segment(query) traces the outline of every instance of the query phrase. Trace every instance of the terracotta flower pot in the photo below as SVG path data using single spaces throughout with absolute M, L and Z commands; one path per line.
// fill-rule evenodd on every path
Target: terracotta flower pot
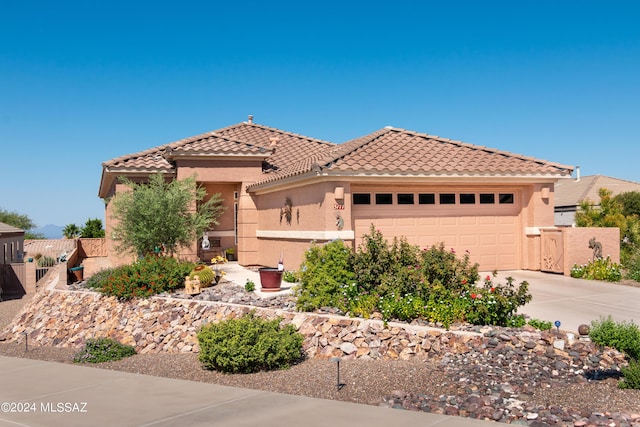
M 259 271 L 261 286 L 263 292 L 273 292 L 280 291 L 281 284 L 283 275 L 283 271 L 277 269 L 277 268 L 264 267 L 259 269 Z

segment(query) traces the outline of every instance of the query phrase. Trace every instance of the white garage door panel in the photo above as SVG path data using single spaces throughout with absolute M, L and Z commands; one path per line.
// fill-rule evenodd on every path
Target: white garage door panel
M 362 235 L 367 234 L 372 223 L 390 241 L 395 237 L 405 236 L 408 242 L 424 248 L 443 241 L 446 248 L 455 250 L 458 254 L 462 254 L 467 249 L 470 253 L 470 259 L 472 263 L 478 262 L 481 270 L 490 271 L 495 269 L 500 270 L 510 270 L 519 268 L 518 261 L 517 240 L 517 216 L 465 216 L 461 217 L 423 217 L 415 218 L 411 217 L 395 218 L 355 218 L 356 245 L 360 245 Z

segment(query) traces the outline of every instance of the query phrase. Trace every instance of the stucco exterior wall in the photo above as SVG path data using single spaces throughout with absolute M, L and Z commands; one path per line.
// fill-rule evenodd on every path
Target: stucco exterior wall
M 24 242 L 24 232 L 19 233 L 6 233 L 0 237 L 0 264 L 9 264 L 15 262 L 23 262 Z
M 252 265 L 259 264 L 257 257 L 258 247 L 256 235 L 257 223 L 257 214 L 255 204 L 251 196 L 246 193 L 245 188 L 259 179 L 263 179 L 261 159 L 234 159 L 229 158 L 209 160 L 186 159 L 177 161 L 178 171 L 177 178 L 182 179 L 195 175 L 198 182 L 204 184 L 209 194 L 220 192 L 224 201 L 223 204 L 226 208 L 218 226 L 214 226 L 208 236 L 221 238 L 222 249 L 234 248 L 239 262 L 244 265 Z M 235 206 L 237 202 L 237 231 L 235 227 Z M 197 246 L 195 242 L 190 252 L 197 253 Z
M 522 258 L 522 268 L 526 270 L 535 270 L 537 271 L 541 269 L 541 240 L 540 229 L 554 226 L 554 183 L 538 183 L 524 188 L 523 194 L 523 228 L 524 242 L 522 246 L 523 251 Z
M 578 227 L 561 228 L 563 235 L 564 257 L 564 275 L 570 275 L 571 269 L 576 264 L 580 265 L 585 264 L 593 260 L 594 254 L 594 249 L 589 247 L 589 241 L 594 238 L 601 244 L 603 258 L 610 257 L 613 262 L 620 263 L 620 228 Z
M 270 266 L 277 264 L 279 257 L 283 255 L 287 269 L 298 269 L 305 251 L 313 241 L 320 243 L 339 238 L 351 246 L 353 239 L 353 233 L 350 227 L 350 204 L 348 200 L 348 185 L 339 182 L 328 181 L 308 185 L 304 187 L 290 188 L 267 194 L 262 194 L 257 199 L 258 221 L 256 233 L 258 237 L 258 264 Z M 344 188 L 344 199 L 336 199 L 336 187 Z M 343 217 L 343 229 L 339 229 L 337 215 Z
M 109 263 L 113 266 L 116 266 L 130 263 L 135 259 L 133 254 L 121 254 L 116 251 L 116 242 L 114 239 L 115 236 L 114 229 L 118 222 L 113 218 L 114 210 L 114 199 L 117 198 L 119 193 L 130 191 L 129 187 L 118 182 L 115 186 L 115 191 L 112 198 L 106 206 L 105 211 L 105 240 L 108 256 Z

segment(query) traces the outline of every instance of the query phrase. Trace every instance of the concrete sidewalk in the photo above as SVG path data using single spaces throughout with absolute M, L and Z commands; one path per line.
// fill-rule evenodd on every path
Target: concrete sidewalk
M 35 426 L 243 426 L 280 427 L 304 425 L 308 427 L 319 426 L 350 427 L 364 425 L 372 427 L 400 425 L 441 426 L 496 426 L 493 422 L 450 416 L 385 408 L 209 384 L 126 373 L 90 367 L 0 356 L 0 427 Z

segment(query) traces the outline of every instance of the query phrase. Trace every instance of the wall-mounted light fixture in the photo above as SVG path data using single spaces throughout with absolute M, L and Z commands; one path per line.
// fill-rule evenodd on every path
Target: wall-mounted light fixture
M 334 196 L 335 200 L 343 200 L 344 198 L 344 187 L 340 186 L 339 186 L 335 188 L 334 192 Z
M 550 197 L 550 188 L 546 186 L 541 188 L 541 198 L 544 200 L 548 200 Z

